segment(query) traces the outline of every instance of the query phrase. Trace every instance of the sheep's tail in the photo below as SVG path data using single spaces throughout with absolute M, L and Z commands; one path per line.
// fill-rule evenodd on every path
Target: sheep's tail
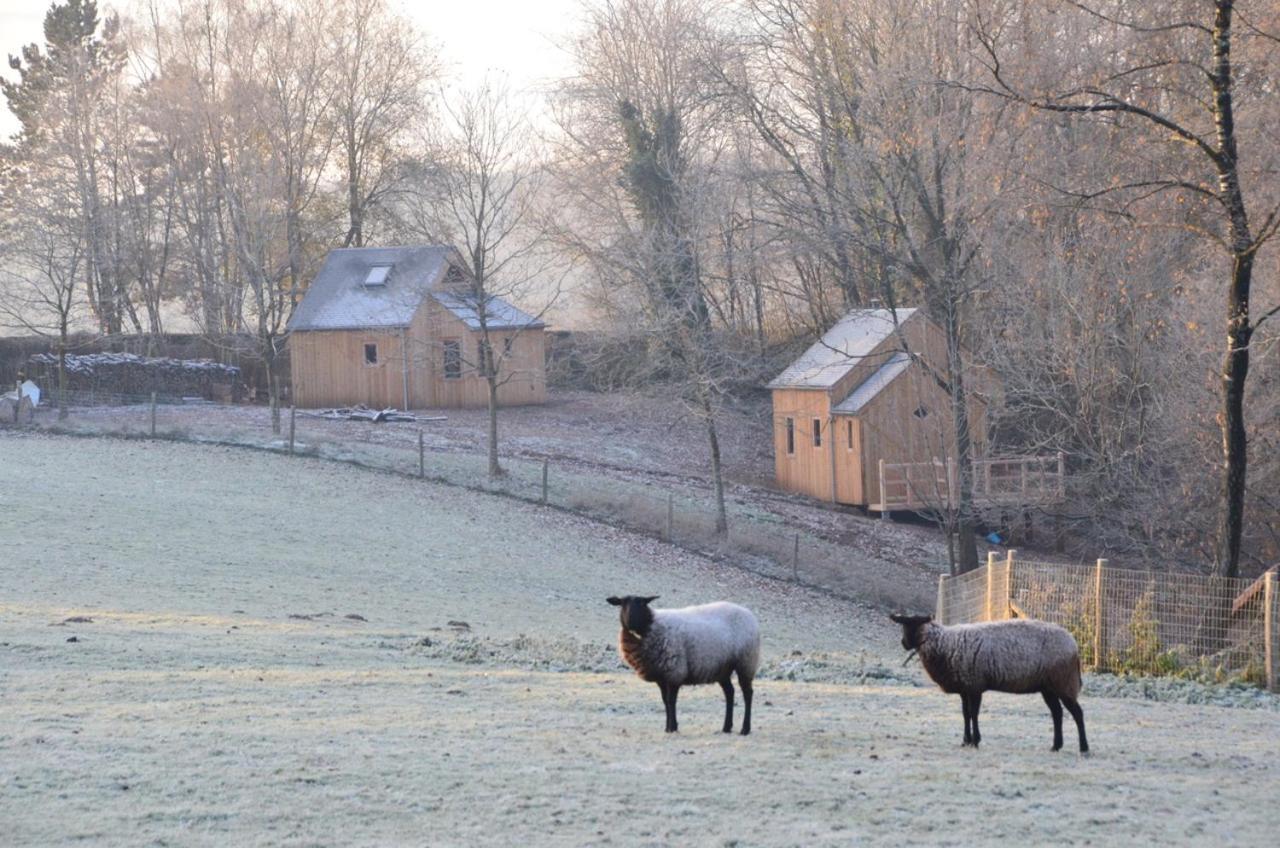
M 1070 677 L 1068 681 L 1067 693 L 1074 699 L 1078 697 L 1082 689 L 1082 663 L 1078 649 L 1074 654 L 1072 658 L 1074 662 Z

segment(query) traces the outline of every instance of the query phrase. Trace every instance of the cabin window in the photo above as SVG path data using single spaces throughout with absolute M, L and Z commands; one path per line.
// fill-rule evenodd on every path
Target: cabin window
M 376 365 L 378 362 L 378 347 L 376 343 L 364 343 L 364 361 L 365 365 Z
M 391 269 L 392 265 L 376 265 L 371 267 L 364 282 L 364 286 L 381 286 L 385 285 Z
M 790 455 L 795 453 L 795 432 L 794 419 L 789 417 L 785 419 L 786 443 L 786 453 Z
M 847 449 L 852 451 L 854 447 L 853 424 L 852 419 L 847 422 Z
M 929 412 L 928 408 L 921 404 L 912 414 L 915 417 L 922 420 L 928 416 Z
M 445 379 L 460 379 L 462 375 L 462 357 L 461 342 L 456 339 L 445 339 L 443 343 L 443 374 Z
M 818 449 L 822 444 L 821 425 L 821 420 L 816 418 L 812 419 L 813 427 L 813 446 Z
M 510 337 L 505 337 L 503 340 L 503 355 L 508 357 L 512 355 L 514 338 Z

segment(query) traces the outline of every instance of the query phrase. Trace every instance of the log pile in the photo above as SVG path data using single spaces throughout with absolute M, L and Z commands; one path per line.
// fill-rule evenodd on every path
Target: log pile
M 185 360 L 166 358 L 150 358 L 128 353 L 98 353 L 82 355 L 67 355 L 66 360 L 67 389 L 76 392 L 93 392 L 106 395 L 145 396 L 152 392 L 167 398 L 198 397 L 213 400 L 236 400 L 240 392 L 240 368 L 206 359 Z M 57 387 L 58 356 L 51 354 L 35 354 L 28 360 L 43 386 Z
M 361 404 L 356 406 L 309 411 L 301 414 L 311 417 L 333 420 L 367 420 L 373 422 L 405 422 L 438 421 L 446 420 L 445 416 L 421 418 L 411 413 L 399 411 L 395 408 L 389 408 L 378 410 L 369 408 Z

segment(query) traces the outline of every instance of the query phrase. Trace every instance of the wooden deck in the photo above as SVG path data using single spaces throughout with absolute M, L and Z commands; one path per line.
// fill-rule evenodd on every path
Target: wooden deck
M 1060 452 L 1055 455 L 1005 457 L 974 460 L 972 464 L 973 498 L 979 506 L 1033 506 L 1062 502 L 1065 498 L 1064 455 Z M 879 462 L 880 503 L 869 504 L 869 509 L 876 512 L 913 511 L 950 508 L 955 502 L 958 485 L 958 470 L 954 459 L 935 459 L 929 462 L 905 463 Z

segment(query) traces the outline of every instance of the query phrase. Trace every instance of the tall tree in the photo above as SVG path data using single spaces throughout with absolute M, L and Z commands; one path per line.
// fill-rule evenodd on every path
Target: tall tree
M 1054 36 L 1075 31 L 1066 25 L 1047 31 L 1031 26 L 1020 16 L 995 7 L 976 17 L 973 30 L 985 57 L 990 83 L 971 87 L 1041 111 L 1115 122 L 1139 144 L 1168 145 L 1173 155 L 1166 164 L 1144 162 L 1135 177 L 1110 186 L 1082 186 L 1076 191 L 1097 198 L 1115 194 L 1147 198 L 1167 192 L 1184 194 L 1204 217 L 1188 222 L 1221 246 L 1226 266 L 1224 277 L 1226 345 L 1220 372 L 1221 510 L 1217 565 L 1221 575 L 1238 575 L 1247 493 L 1248 451 L 1245 404 L 1252 340 L 1259 325 L 1280 310 L 1280 305 L 1255 317 L 1251 302 L 1253 275 L 1260 251 L 1280 228 L 1280 205 L 1264 205 L 1267 191 L 1254 182 L 1246 165 L 1246 144 L 1268 130 L 1255 101 L 1253 119 L 1242 126 L 1238 112 L 1240 88 L 1232 53 L 1245 49 L 1258 62 L 1252 73 L 1261 78 L 1274 70 L 1280 35 L 1263 27 L 1274 25 L 1274 5 L 1215 0 L 1210 3 L 1141 6 L 1101 0 L 1092 3 L 1061 2 L 1059 11 L 1081 15 L 1087 28 L 1105 33 L 1107 41 L 1125 48 L 1091 53 L 1077 42 L 1066 51 L 1075 61 L 1069 65 L 1049 61 L 1046 51 L 1066 46 Z M 1259 14 L 1242 15 L 1238 9 L 1256 5 Z M 1060 76 L 1052 83 L 1047 78 L 1055 70 Z M 1028 63 L 1042 62 L 1030 73 Z
M 124 67 L 125 53 L 117 16 L 100 21 L 95 0 L 68 0 L 51 5 L 44 19 L 45 49 L 33 44 L 23 48 L 21 57 L 9 56 L 10 67 L 19 72 L 18 81 L 0 80 L 0 89 L 21 125 L 14 154 L 35 168 L 64 170 L 74 176 L 74 182 L 59 181 L 78 207 L 87 260 L 81 264 L 90 303 L 103 332 L 114 337 L 122 331 L 129 308 L 127 286 L 119 256 L 118 186 L 113 182 L 115 153 L 107 147 L 109 120 L 107 109 Z
M 422 38 L 407 21 L 393 13 L 385 0 L 340 0 L 326 15 L 326 29 L 331 35 L 334 83 L 333 118 L 337 125 L 338 164 L 345 184 L 347 226 L 342 245 L 360 247 L 369 239 L 370 217 L 402 181 L 401 166 L 412 131 L 419 128 L 426 116 L 427 86 L 440 72 L 423 49 Z
M 501 78 L 491 78 L 472 90 L 461 90 L 443 98 L 445 123 L 425 190 L 412 205 L 416 231 L 432 239 L 443 238 L 459 245 L 469 272 L 453 289 L 477 318 L 479 349 L 462 353 L 486 382 L 488 414 L 488 476 L 496 478 L 504 474 L 498 455 L 499 390 L 518 375 L 509 366 L 524 325 L 507 313 L 503 303 L 538 304 L 534 317 L 539 320 L 558 295 L 558 271 L 549 257 L 539 207 L 544 171 L 530 123 Z

